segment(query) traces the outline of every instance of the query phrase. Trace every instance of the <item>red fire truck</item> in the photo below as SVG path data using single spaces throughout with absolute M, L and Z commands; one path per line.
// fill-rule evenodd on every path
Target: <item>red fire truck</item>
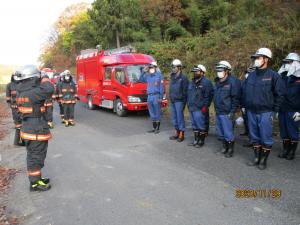
M 93 110 L 96 106 L 111 109 L 119 116 L 125 116 L 127 111 L 140 111 L 148 109 L 147 102 L 146 83 L 141 83 L 139 80 L 145 66 L 154 61 L 152 57 L 148 55 L 133 52 L 131 47 L 126 47 L 105 51 L 99 48 L 81 51 L 81 53 L 77 58 L 77 73 L 78 95 L 81 101 L 86 102 L 89 109 Z M 162 104 L 165 108 L 167 105 L 167 99 L 164 97 Z
M 42 68 L 41 71 L 45 72 L 48 76 L 51 82 L 54 83 L 56 71 L 55 69 L 46 68 Z

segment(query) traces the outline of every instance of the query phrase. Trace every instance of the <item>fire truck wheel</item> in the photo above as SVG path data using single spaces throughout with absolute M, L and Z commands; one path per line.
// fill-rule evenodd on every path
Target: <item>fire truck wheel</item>
M 88 104 L 87 105 L 89 110 L 94 110 L 95 108 L 95 106 L 92 102 L 92 96 L 89 95 L 88 98 Z
M 115 104 L 115 110 L 117 115 L 121 117 L 124 117 L 125 116 L 127 112 L 123 105 L 122 101 L 120 100 L 122 99 L 116 99 Z

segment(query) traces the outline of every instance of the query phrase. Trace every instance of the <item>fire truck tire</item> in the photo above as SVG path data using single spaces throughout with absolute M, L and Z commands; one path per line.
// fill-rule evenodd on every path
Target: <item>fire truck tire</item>
M 120 100 L 119 98 L 115 100 L 115 111 L 118 116 L 122 117 L 126 116 L 127 112 L 127 111 L 124 107 L 122 102 L 121 99 Z
M 87 105 L 89 110 L 93 110 L 97 107 L 93 104 L 92 100 L 92 96 L 90 95 L 89 94 L 88 99 Z

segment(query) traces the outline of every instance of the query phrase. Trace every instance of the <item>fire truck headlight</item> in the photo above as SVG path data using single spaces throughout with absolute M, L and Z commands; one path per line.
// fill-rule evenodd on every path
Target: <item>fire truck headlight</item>
M 141 101 L 142 100 L 138 97 L 130 96 L 128 96 L 128 102 L 131 103 L 140 103 Z

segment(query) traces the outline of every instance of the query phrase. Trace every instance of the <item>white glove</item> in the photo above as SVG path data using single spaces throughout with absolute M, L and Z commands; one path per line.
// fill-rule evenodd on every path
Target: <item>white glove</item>
M 245 114 L 246 113 L 246 109 L 245 108 L 241 108 L 242 113 Z
M 300 121 L 300 112 L 296 112 L 293 116 L 293 118 L 295 122 Z

